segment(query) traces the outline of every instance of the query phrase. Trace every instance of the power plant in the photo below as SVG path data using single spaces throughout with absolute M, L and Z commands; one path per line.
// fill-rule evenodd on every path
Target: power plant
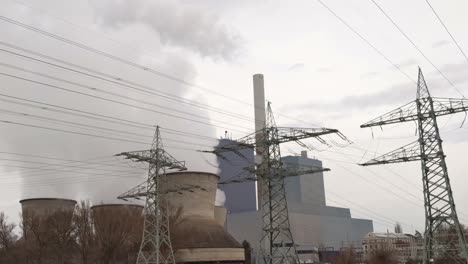
M 227 232 L 226 227 L 227 210 L 224 206 L 215 206 L 216 193 L 219 176 L 212 173 L 187 171 L 168 173 L 161 176 L 161 190 L 167 193 L 166 199 L 171 222 L 170 235 L 175 254 L 176 263 L 244 263 L 245 259 L 243 246 Z M 98 204 L 90 207 L 91 211 L 94 240 L 97 247 L 120 249 L 113 253 L 109 263 L 116 264 L 135 263 L 143 232 L 144 209 L 143 205 L 127 204 Z M 58 215 L 65 214 L 68 225 L 72 226 L 72 217 L 75 211 L 77 202 L 73 200 L 54 198 L 37 198 L 21 200 L 25 226 L 38 224 L 27 221 L 34 216 L 35 221 L 49 221 Z M 198 188 L 183 193 L 170 191 L 187 184 Z M 41 225 L 41 232 L 53 232 L 48 225 Z M 127 254 L 133 250 L 133 254 Z M 124 237 L 124 241 L 119 241 Z
M 184 161 L 179 161 L 165 150 L 159 126 L 156 126 L 151 148 L 147 150 L 124 152 L 116 155 L 138 163 L 148 163 L 148 172 L 146 181 L 116 197 L 122 200 L 146 200 L 144 205 L 126 203 L 88 204 L 61 198 L 35 198 L 21 200 L 23 236 L 18 241 L 42 263 L 64 263 L 64 258 L 78 259 L 88 255 L 99 263 L 116 264 L 202 264 L 242 264 L 246 263 L 271 264 L 327 263 L 334 258 L 319 256 L 338 254 L 363 246 L 354 253 L 362 258 L 371 256 L 375 245 L 390 242 L 402 252 L 401 261 L 409 254 L 426 264 L 433 263 L 435 259 L 465 264 L 468 259 L 465 234 L 456 211 L 436 117 L 466 111 L 467 99 L 432 98 L 419 69 L 417 99 L 413 102 L 366 123 L 360 127 L 370 127 L 412 121 L 418 122 L 419 141 L 361 164 L 365 166 L 420 160 L 422 165 L 426 227 L 425 235 L 374 233 L 373 220 L 352 217 L 351 209 L 327 205 L 324 174 L 331 169 L 324 168 L 321 160 L 308 157 L 307 149 L 314 152 L 317 148 L 303 141 L 312 137 L 318 145 L 345 147 L 352 143 L 338 129 L 281 127 L 277 126 L 270 102 L 265 105 L 263 75 L 254 74 L 255 132 L 236 140 L 224 138 L 211 150 L 198 150 L 216 155 L 219 165 L 219 174 L 200 171 L 189 171 Z M 299 155 L 282 155 L 281 144 L 296 143 L 304 149 Z M 216 203 L 218 187 L 226 193 L 227 203 L 220 205 Z M 344 144 L 336 142 L 331 136 L 337 136 Z M 405 248 L 402 243 L 411 245 Z M 364 241 L 362 245 L 354 243 Z

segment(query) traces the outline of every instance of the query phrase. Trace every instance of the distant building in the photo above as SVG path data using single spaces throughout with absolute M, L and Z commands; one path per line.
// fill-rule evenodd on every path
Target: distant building
M 220 186 L 220 189 L 225 192 L 226 198 L 225 206 L 228 210 L 228 214 L 250 211 L 255 211 L 257 207 L 256 192 L 256 182 L 244 182 L 246 183 L 229 184 Z M 231 152 L 222 153 L 225 158 L 218 158 L 218 160 L 220 171 L 219 170 L 220 181 L 226 181 L 237 177 L 242 173 L 246 173 L 245 168 L 254 166 L 254 150 L 250 149 L 243 149 L 239 151 L 242 157 L 235 153 Z M 217 147 L 221 147 L 235 143 L 233 140 L 227 139 L 221 139 Z
M 285 179 L 285 187 L 288 204 L 294 203 L 297 204 L 305 204 L 314 207 L 326 207 L 326 202 L 323 172 L 312 174 L 307 174 L 294 177 L 289 177 Z M 285 168 L 299 170 L 306 170 L 316 168 L 323 168 L 321 160 L 307 158 L 307 151 L 302 151 L 300 156 L 288 156 L 281 158 Z
M 349 246 L 360 247 L 361 241 L 367 233 L 373 232 L 373 225 L 372 220 L 351 218 L 350 209 L 327 206 L 326 202 L 323 173 L 316 173 L 286 178 L 285 183 L 291 229 L 298 251 L 305 254 L 299 254 L 302 263 L 317 263 L 317 249 L 325 247 L 338 249 Z M 226 206 L 229 211 L 227 223 L 228 231 L 239 241 L 247 240 L 251 244 L 253 249 L 258 249 L 258 243 L 260 239 L 261 221 L 260 215 L 253 205 L 256 200 L 255 184 L 250 183 L 223 185 L 223 189 L 226 193 Z M 254 160 L 252 151 L 246 160 L 233 153 L 226 153 L 226 160 L 219 158 L 221 180 L 239 174 L 244 167 L 252 166 L 248 160 Z M 288 156 L 282 158 L 285 168 L 306 169 L 313 167 L 322 167 L 322 161 L 308 158 L 304 151 L 301 156 Z M 220 144 L 230 142 L 230 140 L 222 140 Z
M 379 250 L 390 250 L 394 252 L 398 258 L 399 263 L 405 264 L 408 259 L 418 260 L 422 260 L 423 254 L 423 245 L 424 245 L 422 237 L 417 237 L 413 235 L 409 234 L 395 233 L 374 233 L 372 232 L 367 234 L 364 238 L 362 243 L 363 255 L 364 259 L 367 259 L 374 251 Z

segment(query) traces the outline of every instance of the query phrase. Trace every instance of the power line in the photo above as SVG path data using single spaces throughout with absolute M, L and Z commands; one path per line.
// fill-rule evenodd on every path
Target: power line
M 339 164 L 340 163 L 347 163 L 345 162 L 336 160 L 332 160 L 332 162 L 336 164 L 339 168 L 340 167 L 351 174 L 352 174 L 359 177 L 360 178 L 365 182 L 371 185 L 374 185 L 387 192 L 393 195 L 394 196 L 406 201 L 419 208 L 420 208 L 420 205 L 415 203 L 414 201 L 410 200 L 407 198 L 402 196 L 388 188 L 384 186 L 373 181 L 369 181 L 367 177 L 365 177 L 358 173 L 351 170 L 343 165 Z M 320 159 L 322 159 L 321 156 Z
M 392 225 L 398 222 L 405 226 L 413 228 L 412 226 L 404 222 L 390 218 L 381 213 L 379 213 L 371 209 L 356 202 L 354 202 L 339 195 L 327 189 L 326 194 L 326 199 L 336 203 L 339 203 L 335 200 L 330 199 L 329 194 L 330 194 L 337 197 L 336 198 L 343 200 L 367 211 L 369 213 L 365 213 L 369 216 L 368 214 L 370 213 L 375 216 L 371 216 L 368 218 L 375 218 L 382 219 L 382 221 L 385 221 L 391 223 Z M 351 212 L 354 211 L 360 212 L 353 207 L 347 204 L 344 206 L 349 209 L 350 209 Z M 311 197 L 311 199 L 315 199 L 319 197 L 321 195 L 319 194 L 314 195 L 316 196 Z
M 92 52 L 112 59 L 148 72 L 158 75 L 194 88 L 198 88 L 207 91 L 211 93 L 246 105 L 255 107 L 253 104 L 245 102 L 236 98 L 230 97 L 223 94 L 218 93 L 210 89 L 205 88 L 202 86 L 194 84 L 162 72 L 153 70 L 149 68 L 129 61 L 107 53 L 92 48 L 83 44 L 66 39 L 51 33 L 45 31 L 22 23 L 6 17 L 0 15 L 0 19 L 5 21 L 28 29 L 36 32 L 56 39 Z M 278 114 L 279 116 L 283 116 L 289 119 L 295 120 L 299 121 L 295 117 L 291 117 L 283 114 Z M 1 41 L 1 45 L 10 46 L 10 47 L 15 46 Z M 124 81 L 120 78 L 116 79 L 120 81 Z M 83 68 L 83 67 L 77 66 Z M 316 126 L 316 124 L 313 125 Z
M 97 128 L 104 131 L 105 132 L 110 133 L 107 131 L 117 131 L 121 133 L 125 133 L 142 137 L 152 138 L 149 136 L 140 134 L 136 134 L 131 132 L 125 131 L 116 130 L 112 129 L 84 124 L 76 122 L 72 122 L 64 120 L 57 119 L 44 117 L 36 115 L 29 114 L 18 112 L 11 111 L 0 109 L 0 112 L 3 112 L 12 113 L 20 116 L 27 117 L 31 116 L 39 119 L 52 120 L 59 124 L 63 123 L 67 124 L 72 123 L 70 124 L 75 124 L 79 126 L 86 127 Z M 204 144 L 199 144 L 191 142 L 172 139 L 167 139 L 166 137 L 165 141 L 173 142 L 192 145 L 206 147 L 212 147 L 212 146 Z M 97 130 L 97 131 L 102 132 L 102 131 Z
M 49 176 L 56 173 L 73 173 L 80 169 L 61 170 L 58 172 L 52 173 L 54 172 L 48 172 L 47 174 L 39 173 L 34 173 L 40 171 L 47 171 L 48 168 L 55 166 L 69 166 L 70 164 L 81 163 L 85 164 L 83 166 L 95 166 L 93 167 L 86 167 L 86 169 L 93 169 L 101 167 L 121 167 L 127 169 L 131 168 L 141 170 L 139 169 L 148 170 L 145 168 L 130 166 L 120 166 L 121 161 L 110 161 L 111 163 L 105 161 L 99 162 L 88 162 L 96 159 L 87 159 L 80 161 L 73 161 L 62 163 L 51 165 L 34 167 L 32 168 L 27 168 L 30 171 L 21 172 L 21 177 L 44 176 Z M 113 155 L 109 158 L 115 158 Z M 9 166 L 14 168 L 16 166 Z M 32 172 L 33 174 L 27 174 Z M 117 164 L 114 162 L 118 162 Z
M 412 193 L 403 189 L 392 182 L 384 177 L 380 177 L 378 178 L 386 182 L 390 185 L 393 186 L 398 189 L 410 196 L 411 196 L 421 202 L 423 202 L 423 200 L 419 197 L 416 196 Z M 343 153 L 335 152 L 335 153 L 343 155 L 350 160 L 354 162 L 356 162 L 349 157 L 351 156 Z M 365 167 L 372 175 L 376 175 L 376 173 L 370 169 L 366 167 Z
M 12 101 L 14 100 L 2 99 L 0 98 L 0 101 L 35 108 L 40 110 L 44 110 L 49 111 L 86 118 L 99 121 L 108 122 L 128 126 L 132 128 L 150 129 L 153 130 L 155 126 L 148 124 L 120 118 L 81 110 L 47 103 L 42 102 L 8 95 L 0 93 L 0 97 L 3 97 L 14 99 L 23 102 Z M 161 129 L 169 131 L 169 133 L 187 137 L 191 137 L 205 140 L 218 141 L 218 139 L 206 136 L 173 129 L 161 128 Z M 58 110 L 56 109 L 62 109 L 67 111 Z M 21 103 L 26 102 L 28 103 Z
M 73 183 L 74 184 L 79 183 L 92 182 L 99 179 L 122 178 L 130 180 L 135 177 L 135 175 L 129 174 L 119 174 L 97 173 L 78 173 L 85 175 L 94 177 L 90 179 L 83 179 L 84 176 L 72 176 L 65 178 L 51 179 L 47 180 L 29 181 L 20 185 L 23 187 L 35 187 L 43 185 L 45 186 L 49 186 L 68 183 L 69 184 Z M 7 186 L 12 187 L 17 186 L 17 182 L 10 182 L 8 183 L 2 183 L 2 186 Z M 13 167 L 21 167 L 19 166 L 10 166 Z M 1 166 L 6 166 L 5 164 Z M 77 173 L 76 171 L 72 173 Z
M 102 56 L 106 57 L 115 61 L 120 62 L 135 68 L 148 72 L 167 79 L 178 82 L 184 85 L 191 87 L 200 89 L 217 96 L 223 97 L 232 100 L 245 104 L 246 103 L 238 99 L 230 97 L 199 85 L 195 84 L 174 76 L 133 62 L 111 54 L 91 47 L 57 35 L 40 29 L 20 22 L 4 16 L 0 16 L 0 20 L 13 24 L 43 35 L 80 48 Z
M 448 29 L 444 22 L 430 3 L 429 0 L 426 0 L 426 2 L 431 9 L 434 14 L 445 30 L 451 38 L 453 42 L 454 42 L 458 49 L 464 57 L 467 62 L 468 62 L 468 57 L 463 50 L 454 37 Z
M 60 161 L 64 161 L 68 162 L 66 163 L 65 164 L 72 163 L 80 163 L 90 165 L 101 165 L 114 167 L 129 168 L 129 166 L 126 166 L 118 165 L 122 163 L 121 162 L 117 163 L 116 164 L 114 160 L 112 164 L 108 164 L 101 162 L 90 162 L 93 160 L 103 159 L 114 158 L 114 156 L 105 156 L 101 158 L 95 158 L 84 160 L 75 160 L 60 158 L 47 156 L 26 154 L 14 152 L 8 152 L 2 151 L 0 154 L 4 154 L 9 155 L 26 157 L 42 159 Z M 63 164 L 65 163 L 62 163 L 58 164 L 53 164 L 56 165 L 65 165 Z
M 316 0 L 324 7 L 334 16 L 350 30 L 363 41 L 370 47 L 395 68 L 408 79 L 412 82 L 416 84 L 416 81 L 413 79 L 406 73 L 395 63 L 392 61 L 382 52 L 374 45 L 367 39 L 348 23 L 335 12 L 327 5 L 321 0 Z
M 109 169 L 103 168 L 88 168 L 84 167 L 87 165 L 65 165 L 43 162 L 32 161 L 24 160 L 12 159 L 0 158 L 0 161 L 17 162 L 29 164 L 46 165 L 50 167 L 53 166 L 68 168 L 76 168 L 80 169 L 80 171 L 74 172 L 71 173 L 84 174 L 83 170 L 94 170 L 99 171 L 110 172 L 125 173 L 134 172 L 134 170 L 129 171 L 129 170 L 126 171 Z M 11 167 L 22 168 L 30 169 L 34 169 L 36 167 L 26 167 L 10 165 L 6 165 L 2 164 L 1 166 Z M 66 171 L 54 169 L 45 169 L 43 170 L 49 171 L 68 172 Z M 15 177 L 1 177 L 0 180 L 7 180 L 17 178 Z
M 88 97 L 105 101 L 126 106 L 135 108 L 151 112 L 176 118 L 201 124 L 203 125 L 216 127 L 226 129 L 226 127 L 212 124 L 210 123 L 185 117 L 172 114 L 163 112 L 157 110 L 151 109 L 128 103 L 103 97 L 85 93 L 62 87 L 30 79 L 2 72 L 0 72 L 0 75 L 6 76 L 12 78 L 28 82 L 64 91 L 77 94 Z M 236 131 L 242 133 L 246 133 L 243 131 L 237 130 L 231 128 L 230 130 Z
M 168 100 L 179 102 L 187 105 L 233 117 L 246 121 L 255 122 L 252 118 L 223 110 L 203 104 L 178 96 L 160 91 L 145 85 L 133 82 L 120 77 L 108 74 L 86 67 L 66 61 L 41 53 L 20 47 L 16 45 L 0 41 L 0 45 L 1 45 L 52 61 L 57 62 L 54 63 L 4 49 L 0 49 L 0 51 L 18 57 L 51 66 L 102 81 L 121 86 L 138 92 L 155 96 Z M 55 63 L 57 63 L 66 65 L 70 67 L 67 67 Z
M 0 63 L 0 65 L 8 68 L 23 72 L 32 74 L 46 78 L 65 83 L 87 89 L 92 91 L 114 96 L 128 100 L 144 104 L 150 105 L 154 107 L 160 108 L 171 111 L 199 118 L 226 124 L 226 122 L 224 121 L 209 118 L 206 116 L 197 115 L 192 112 L 188 112 L 169 107 L 139 99 L 134 98 L 129 96 L 122 95 L 118 93 L 106 91 L 102 89 L 95 87 L 72 81 L 41 73 L 26 69 L 22 67 L 18 67 L 10 64 L 4 63 Z M 241 128 L 250 129 L 242 126 L 237 126 Z
M 77 127 L 77 128 L 90 130 L 100 132 L 106 131 L 107 132 L 115 132 L 119 133 L 118 136 L 123 136 L 120 134 L 126 134 L 132 136 L 136 136 L 140 137 L 151 138 L 151 136 L 132 132 L 114 129 L 101 127 L 97 126 L 84 124 L 76 122 L 45 117 L 37 115 L 21 112 L 12 111 L 4 109 L 0 109 L 0 113 L 28 118 L 44 121 L 57 124 L 63 124 L 68 125 L 72 127 Z
M 371 0 L 372 2 L 383 14 L 395 27 L 413 46 L 438 72 L 462 97 L 464 97 L 463 93 L 459 90 L 445 74 L 430 60 L 424 53 L 414 42 L 401 28 L 388 14 L 375 0 Z
M 400 199 L 408 202 L 418 208 L 421 209 L 421 205 L 411 200 L 406 197 L 402 196 L 390 189 L 383 185 L 379 184 L 376 182 L 370 180 L 366 177 L 363 176 L 363 175 L 353 171 L 343 165 L 341 165 L 337 163 L 334 163 L 338 166 L 345 170 L 351 174 L 352 174 L 359 177 L 360 178 L 365 182 L 369 184 L 374 185 Z M 334 162 L 338 162 L 340 161 L 336 161 Z
M 81 135 L 100 138 L 118 141 L 127 142 L 145 145 L 149 144 L 146 142 L 137 141 L 118 138 L 110 137 L 79 132 L 67 130 L 58 129 L 29 124 L 17 122 L 6 120 L 0 120 L 1 123 L 10 124 L 21 126 L 37 128 L 47 130 L 61 132 L 79 135 Z M 183 150 L 198 151 L 197 149 L 189 149 L 180 147 L 170 146 L 165 146 L 165 147 Z

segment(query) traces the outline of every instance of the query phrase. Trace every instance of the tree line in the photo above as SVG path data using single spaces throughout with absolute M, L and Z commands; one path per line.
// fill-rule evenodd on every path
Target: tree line
M 82 201 L 72 210 L 61 210 L 39 214 L 32 210 L 25 212 L 21 216 L 21 222 L 18 227 L 14 223 L 10 223 L 4 213 L 0 213 L 0 263 L 17 264 L 120 264 L 135 263 L 142 236 L 143 220 L 141 209 L 132 208 L 117 211 L 110 207 L 103 207 L 98 210 L 91 210 L 89 201 Z

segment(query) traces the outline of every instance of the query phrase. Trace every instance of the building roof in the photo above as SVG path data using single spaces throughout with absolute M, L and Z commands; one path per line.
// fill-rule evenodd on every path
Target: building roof
M 412 236 L 407 234 L 399 233 L 384 233 L 370 232 L 364 237 L 368 239 L 373 238 L 388 238 L 401 239 L 405 239 L 412 238 Z

